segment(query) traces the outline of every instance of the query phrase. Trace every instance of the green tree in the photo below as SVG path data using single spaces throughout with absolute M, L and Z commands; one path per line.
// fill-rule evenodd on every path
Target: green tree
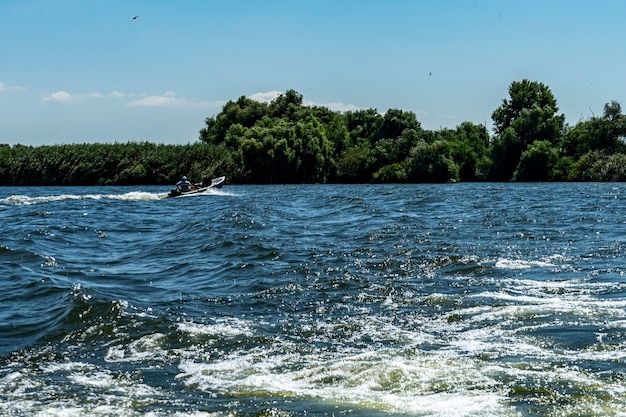
M 459 168 L 452 158 L 452 145 L 448 142 L 439 140 L 432 143 L 420 142 L 411 149 L 410 156 L 407 161 L 407 179 L 412 182 L 427 183 L 439 183 L 456 182 L 459 178 Z
M 602 181 L 617 182 L 622 182 L 626 181 L 626 154 L 616 153 L 609 156 L 601 167 L 600 176 Z
M 269 104 L 269 113 L 272 117 L 279 118 L 284 118 L 282 117 L 290 118 L 302 107 L 303 101 L 303 96 L 293 89 L 289 89 L 283 94 L 281 94 Z
M 551 179 L 552 175 L 552 171 L 556 164 L 559 158 L 558 150 L 548 141 L 534 141 L 522 154 L 513 179 L 519 181 L 547 181 Z
M 600 164 L 605 157 L 600 151 L 591 151 L 575 161 L 571 168 L 568 179 L 574 181 L 600 181 L 600 179 L 597 175 L 596 167 Z
M 397 109 L 389 109 L 384 115 L 377 134 L 375 135 L 378 140 L 387 138 L 388 139 L 392 139 L 399 138 L 405 130 L 409 129 L 415 131 L 421 131 L 421 125 L 413 112 L 408 112 Z
M 334 155 L 341 154 L 345 148 L 349 145 L 350 136 L 345 119 L 342 114 L 335 113 L 324 125 L 326 132 L 326 136 L 331 144 L 333 144 Z
M 507 181 L 511 180 L 514 171 L 519 162 L 519 159 L 524 149 L 521 141 L 513 128 L 509 127 L 503 131 L 500 135 L 496 137 L 491 148 L 491 155 L 492 163 L 488 177 L 489 179 L 497 181 Z
M 604 105 L 604 114 L 600 117 L 593 117 L 588 120 L 582 121 L 565 133 L 563 139 L 561 146 L 564 154 L 575 158 L 579 158 L 586 153 L 593 151 L 600 151 L 610 154 L 617 152 L 625 152 L 624 140 L 626 136 L 626 116 L 622 114 L 621 106 L 618 102 L 613 101 Z
M 383 122 L 383 117 L 374 109 L 369 109 L 365 110 L 359 110 L 346 112 L 345 115 L 346 122 L 350 137 L 350 146 L 360 146 L 364 144 L 369 147 L 379 139 L 380 129 Z
M 372 179 L 373 172 L 372 167 L 373 163 L 372 152 L 368 146 L 362 144 L 357 146 L 351 146 L 345 149 L 338 158 L 336 166 L 336 177 L 340 182 L 351 183 L 369 183 Z
M 560 135 L 565 116 L 557 116 L 558 107 L 556 99 L 548 87 L 541 82 L 533 82 L 525 79 L 520 82 L 513 82 L 509 88 L 510 100 L 504 99 L 500 107 L 493 112 L 492 117 L 496 134 L 500 134 L 510 127 L 514 127 L 523 144 L 527 145 L 536 140 L 548 140 L 553 143 Z M 534 109 L 536 113 L 530 112 Z
M 490 164 L 487 151 L 489 147 L 490 138 L 487 130 L 484 125 L 479 125 L 468 122 L 464 122 L 455 129 L 443 129 L 435 132 L 435 137 L 439 140 L 443 140 L 450 143 L 451 147 L 451 157 L 459 168 L 460 181 L 473 181 L 486 179 Z
M 552 170 L 551 179 L 553 181 L 567 181 L 571 180 L 571 172 L 575 163 L 572 157 L 564 156 L 560 156 Z
M 215 117 L 209 117 L 205 119 L 205 127 L 200 130 L 199 135 L 199 140 L 205 143 L 217 145 L 222 143 L 225 139 L 226 134 L 232 125 L 239 124 L 248 128 L 254 126 L 256 122 L 262 119 L 268 115 L 270 111 L 267 104 L 259 102 L 243 96 L 236 101 L 228 101 L 223 107 L 221 112 Z
M 406 162 L 410 155 L 411 149 L 423 140 L 423 131 L 407 128 L 405 128 L 399 136 L 395 138 L 384 138 L 379 140 L 373 148 L 372 159 L 373 167 L 375 171 L 372 178 L 377 181 L 382 182 L 406 182 L 408 178 L 406 171 Z
M 492 172 L 495 176 L 494 179 L 506 180 L 511 178 L 522 154 L 530 144 L 536 141 L 547 141 L 553 144 L 558 143 L 564 131 L 565 115 L 557 115 L 558 108 L 556 99 L 548 87 L 542 83 L 534 82 L 525 79 L 520 82 L 513 82 L 509 88 L 510 100 L 504 99 L 501 106 L 493 112 L 494 129 L 500 140 L 496 140 L 497 144 L 493 149 L 492 158 L 496 167 Z M 506 161 L 501 161 L 502 157 Z
M 295 140 L 294 147 L 298 161 L 296 175 L 294 179 L 298 182 L 309 183 L 324 183 L 330 174 L 331 169 L 334 165 L 332 154 L 332 147 L 326 136 L 325 130 L 319 120 L 311 114 L 306 120 L 300 121 L 295 125 Z

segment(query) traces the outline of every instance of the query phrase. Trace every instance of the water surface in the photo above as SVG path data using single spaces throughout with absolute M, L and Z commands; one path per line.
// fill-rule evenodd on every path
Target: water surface
M 579 184 L 330 185 L 272 186 L 226 186 L 207 195 L 172 199 L 163 198 L 168 190 L 156 187 L 92 187 L 0 188 L 0 371 L 0 415 L 149 416 L 623 416 L 626 405 L 626 328 L 624 184 Z

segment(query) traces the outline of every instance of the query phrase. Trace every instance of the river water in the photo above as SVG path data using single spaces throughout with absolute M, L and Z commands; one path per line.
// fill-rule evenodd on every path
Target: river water
M 0 416 L 532 416 L 626 416 L 626 224 L 626 184 L 459 184 L 443 185 L 342 185 L 228 186 L 205 195 L 166 199 L 167 188 L 88 187 L 0 188 Z

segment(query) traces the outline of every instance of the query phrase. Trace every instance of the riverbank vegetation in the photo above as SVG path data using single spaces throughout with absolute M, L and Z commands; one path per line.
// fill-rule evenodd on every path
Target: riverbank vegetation
M 226 175 L 228 182 L 242 184 L 408 182 L 507 181 L 626 181 L 626 118 L 617 100 L 606 104 L 602 115 L 583 120 L 572 126 L 567 125 L 549 88 L 541 82 L 523 80 L 510 84 L 509 95 L 493 113 L 494 132 L 490 133 L 484 125 L 465 122 L 453 129 L 448 128 L 432 131 L 423 128 L 413 112 L 390 108 L 383 115 L 374 109 L 339 112 L 320 106 L 307 106 L 298 92 L 290 89 L 268 104 L 244 97 L 227 102 L 216 116 L 207 118 L 196 142 L 185 145 L 154 144 L 149 142 L 102 144 L 75 144 L 42 146 L 0 145 L 0 185 L 108 185 L 171 184 L 184 174 L 198 181 L 204 174 L 212 177 Z

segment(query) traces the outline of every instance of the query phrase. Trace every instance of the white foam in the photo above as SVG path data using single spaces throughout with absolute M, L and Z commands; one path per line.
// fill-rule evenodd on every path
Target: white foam
M 557 392 L 560 386 L 574 391 L 568 414 L 618 415 L 624 407 L 626 390 L 620 378 L 611 378 L 599 372 L 590 371 L 576 362 L 626 362 L 626 342 L 611 340 L 608 345 L 602 341 L 603 333 L 612 334 L 626 327 L 626 300 L 596 297 L 615 282 L 589 282 L 586 278 L 549 281 L 515 276 L 505 278 L 481 277 L 489 291 L 452 294 L 420 294 L 419 290 L 382 293 L 383 287 L 372 287 L 358 295 L 362 306 L 328 305 L 324 311 L 300 323 L 296 320 L 285 325 L 302 326 L 292 330 L 301 337 L 290 341 L 285 335 L 267 336 L 267 323 L 239 318 L 221 318 L 205 323 L 186 321 L 178 323 L 176 331 L 184 333 L 186 342 L 175 349 L 167 349 L 166 335 L 158 333 L 144 336 L 129 344 L 110 346 L 105 358 L 109 362 L 164 362 L 178 364 L 177 379 L 192 390 L 204 391 L 209 396 L 223 394 L 237 398 L 266 397 L 287 401 L 293 399 L 339 405 L 360 410 L 435 416 L 516 416 L 520 413 L 511 406 L 511 388 L 524 386 L 545 388 L 546 401 L 565 399 L 567 394 Z M 121 397 L 152 396 L 151 389 L 129 378 L 78 362 L 46 366 L 43 372 L 68 374 L 69 381 L 88 390 L 115 392 L 109 411 L 120 416 L 131 414 Z M 575 328 L 581 324 L 598 327 L 596 341 L 592 335 L 589 347 L 552 346 L 542 328 L 554 325 Z M 16 393 L 22 380 L 35 381 L 39 379 L 23 375 L 17 367 L 0 381 L 0 391 Z M 84 406 L 69 402 L 65 405 L 58 404 L 59 413 L 95 414 Z M 245 339 L 260 337 L 265 341 L 262 345 Z M 233 341 L 245 341 L 238 347 L 233 347 Z M 31 407 L 24 398 L 19 406 Z M 228 347 L 218 348 L 223 341 Z
M 156 193 L 142 192 L 130 192 L 123 194 L 109 194 L 104 196 L 109 199 L 131 201 L 157 200 L 163 198 L 163 194 Z
M 169 193 L 158 193 L 139 191 L 134 191 L 120 194 L 64 194 L 48 196 L 39 196 L 35 197 L 24 195 L 13 195 L 0 200 L 0 204 L 14 205 L 15 206 L 40 204 L 60 201 L 73 200 L 110 200 L 133 201 L 145 201 L 160 200 L 167 197 Z M 209 196 L 237 196 L 233 193 L 219 189 L 210 189 L 201 193 L 188 194 L 180 197 Z
M 157 200 L 163 198 L 165 194 L 135 191 L 121 194 L 63 194 L 59 195 L 34 197 L 23 195 L 15 195 L 0 199 L 0 203 L 12 205 L 30 205 L 70 200 L 100 200 L 105 199 L 129 201 L 136 201 Z
M 541 268 L 547 268 L 557 266 L 554 263 L 546 261 L 535 260 L 513 259 L 501 258 L 496 261 L 495 267 L 501 269 L 511 269 L 515 270 L 518 269 Z
M 283 397 L 304 398 L 316 398 L 322 401 L 390 412 L 416 413 L 420 415 L 447 416 L 494 415 L 514 415 L 505 403 L 503 395 L 495 388 L 498 382 L 483 374 L 473 361 L 457 360 L 452 357 L 441 358 L 437 355 L 421 354 L 411 357 L 402 356 L 391 350 L 385 349 L 352 355 L 313 354 L 303 356 L 290 354 L 262 355 L 260 351 L 203 363 L 189 361 L 180 364 L 181 373 L 178 377 L 188 384 L 207 391 L 227 392 L 231 394 L 261 393 Z
M 240 335 L 245 336 L 253 336 L 253 332 L 250 328 L 248 323 L 243 320 L 232 318 L 218 319 L 214 324 L 203 324 L 186 321 L 178 324 L 178 329 L 183 332 L 199 335 L 211 335 L 231 337 Z
M 79 384 L 84 386 L 107 387 L 111 386 L 116 385 L 114 377 L 110 374 L 103 371 L 86 374 L 84 373 L 71 374 L 68 378 L 76 384 Z
M 133 377 L 126 374 L 102 369 L 93 364 L 74 361 L 50 363 L 41 367 L 39 371 L 22 372 L 13 372 L 0 379 L 0 390 L 4 395 L 0 415 L 67 416 L 133 416 L 138 415 L 134 405 L 143 402 L 152 402 L 154 398 L 163 396 L 163 391 L 139 382 Z M 66 389 L 83 394 L 78 396 L 64 393 Z M 54 376 L 55 384 L 47 384 L 48 375 Z M 165 414 L 154 413 L 149 415 L 156 416 Z M 33 378 L 34 372 L 40 377 Z
M 510 388 L 532 380 L 544 387 L 568 385 L 578 392 L 590 391 L 589 404 L 583 398 L 570 405 L 572 415 L 585 409 L 587 413 L 618 415 L 626 389 L 619 378 L 605 380 L 575 364 L 577 360 L 606 361 L 624 361 L 625 345 L 604 349 L 598 346 L 578 351 L 555 349 L 530 336 L 518 322 L 519 314 L 540 313 L 546 306 L 540 303 L 527 305 L 476 305 L 428 317 L 416 315 L 412 317 L 420 325 L 412 326 L 408 317 L 399 325 L 392 315 L 363 315 L 334 319 L 323 317 L 308 323 L 309 334 L 319 334 L 310 343 L 269 338 L 263 346 L 233 350 L 229 353 L 207 350 L 204 341 L 169 351 L 164 348 L 164 335 L 159 333 L 145 336 L 130 344 L 110 348 L 105 360 L 114 362 L 179 361 L 177 379 L 192 389 L 215 395 L 293 399 L 341 405 L 365 414 L 370 410 L 383 413 L 402 413 L 443 417 L 496 416 L 519 416 L 510 402 Z M 106 399 L 84 406 L 69 400 L 63 404 L 45 404 L 51 415 L 134 415 L 129 402 L 162 395 L 154 388 L 143 385 L 129 376 L 100 369 L 95 365 L 77 362 L 51 364 L 42 369 L 44 373 L 66 374 L 69 381 L 89 392 L 106 392 Z M 209 324 L 180 323 L 177 330 L 192 335 L 208 335 L 220 338 L 254 337 L 262 323 L 245 319 L 223 318 Z M 10 410 L 22 407 L 32 415 L 39 406 L 17 396 L 17 388 L 23 380 L 35 380 L 16 369 L 0 380 L 0 390 L 10 393 Z M 594 392 L 602 390 L 604 400 L 592 400 Z M 569 308 L 575 308 L 576 296 L 571 297 Z M 369 338 L 367 345 L 359 343 L 359 338 Z M 523 282 L 512 280 L 510 284 L 523 285 Z M 346 337 L 336 338 L 341 331 Z M 452 314 L 460 317 L 451 321 Z M 529 298 L 535 302 L 542 298 Z
M 226 357 L 192 355 L 180 363 L 178 378 L 186 384 L 205 391 L 242 395 L 257 393 L 273 396 L 315 399 L 363 408 L 431 416 L 459 416 L 518 415 L 509 405 L 511 381 L 537 380 L 544 387 L 568 385 L 576 392 L 606 392 L 606 401 L 580 399 L 571 405 L 573 412 L 584 410 L 609 411 L 612 415 L 624 405 L 620 399 L 626 390 L 618 380 L 603 380 L 583 367 L 554 364 L 574 364 L 578 361 L 626 361 L 626 346 L 604 346 L 599 332 L 597 344 L 580 349 L 552 345 L 542 338 L 542 327 L 558 325 L 569 326 L 590 325 L 608 329 L 624 327 L 626 300 L 605 300 L 594 297 L 586 280 L 553 281 L 507 278 L 497 280 L 502 291 L 489 291 L 461 297 L 467 300 L 487 298 L 498 302 L 463 307 L 464 301 L 445 294 L 433 294 L 429 299 L 432 303 L 455 304 L 455 308 L 435 315 L 423 316 L 418 311 L 412 315 L 404 315 L 402 322 L 385 310 L 390 305 L 405 306 L 408 301 L 400 294 L 379 299 L 382 311 L 330 320 L 325 314 L 303 326 L 302 333 L 316 334 L 313 346 L 318 343 L 325 347 L 305 349 L 305 342 L 268 341 L 267 346 L 233 352 Z M 231 330 L 185 324 L 180 328 L 191 332 L 198 331 L 229 336 Z M 255 324 L 243 322 L 235 325 L 246 330 L 237 335 L 248 336 L 255 333 Z M 606 323 L 606 317 L 617 317 L 613 325 Z M 365 293 L 363 299 L 372 301 Z
M 208 189 L 205 191 L 197 193 L 182 194 L 182 195 L 175 197 L 178 198 L 191 198 L 211 196 L 236 196 L 236 194 L 218 189 L 212 188 L 214 189 Z
M 105 360 L 109 362 L 139 362 L 148 360 L 161 359 L 167 357 L 168 353 L 162 349 L 161 345 L 166 336 L 164 334 L 157 333 L 144 336 L 126 345 L 118 345 L 110 347 L 105 356 Z

